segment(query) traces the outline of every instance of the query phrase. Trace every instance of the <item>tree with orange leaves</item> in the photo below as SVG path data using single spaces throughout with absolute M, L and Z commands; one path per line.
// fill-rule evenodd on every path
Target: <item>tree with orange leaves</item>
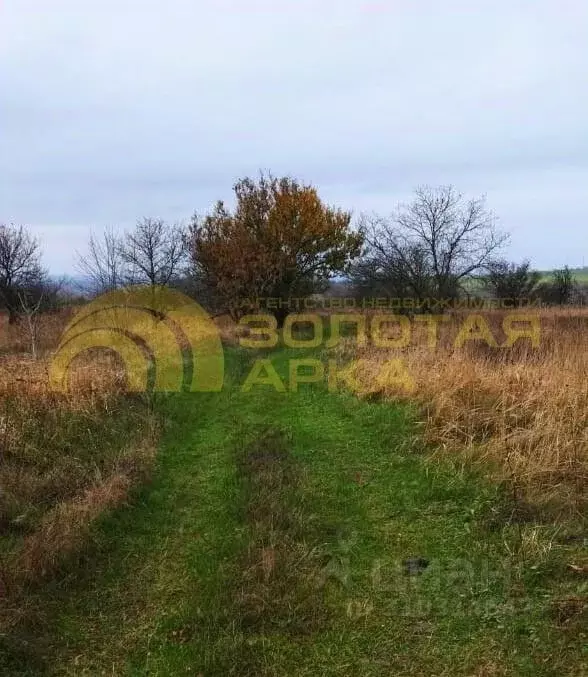
M 195 216 L 190 228 L 190 250 L 195 278 L 211 293 L 217 307 L 237 318 L 243 313 L 243 299 L 305 297 L 321 290 L 332 275 L 345 273 L 351 261 L 360 254 L 364 236 L 351 228 L 351 214 L 323 203 L 315 188 L 288 177 L 278 178 L 262 174 L 257 181 L 245 177 L 233 186 L 237 204 L 232 212 L 220 200 L 212 212 L 201 219 Z M 275 312 L 281 321 L 288 311 L 285 304 Z

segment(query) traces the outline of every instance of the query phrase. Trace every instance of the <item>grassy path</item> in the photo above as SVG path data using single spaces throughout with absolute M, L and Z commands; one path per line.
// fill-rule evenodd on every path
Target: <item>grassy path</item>
M 500 513 L 501 500 L 493 489 L 447 466 L 429 464 L 411 440 L 414 429 L 407 411 L 391 406 L 357 401 L 351 396 L 328 394 L 317 386 L 301 387 L 298 393 L 277 393 L 264 386 L 245 394 L 239 389 L 249 365 L 236 352 L 229 358 L 230 383 L 221 395 L 173 396 L 163 402 L 167 423 L 155 479 L 130 506 L 107 519 L 100 527 L 95 548 L 78 569 L 43 592 L 47 624 L 39 629 L 42 648 L 9 668 L 14 675 L 258 675 L 369 676 L 436 675 L 580 675 L 578 634 L 559 634 L 546 616 L 543 595 L 544 572 L 508 555 L 502 530 L 491 530 L 492 516 Z M 404 561 L 418 556 L 429 561 L 425 571 L 417 574 L 418 564 Z M 287 352 L 275 357 L 285 375 Z

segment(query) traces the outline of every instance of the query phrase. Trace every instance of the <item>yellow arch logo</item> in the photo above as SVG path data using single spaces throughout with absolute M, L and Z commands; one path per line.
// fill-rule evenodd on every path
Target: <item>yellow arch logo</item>
M 115 350 L 124 362 L 129 390 L 139 392 L 150 390 L 162 392 L 175 392 L 185 390 L 192 392 L 217 392 L 222 389 L 224 373 L 224 356 L 218 330 L 211 318 L 199 304 L 180 292 L 164 287 L 131 286 L 102 295 L 82 308 L 66 328 L 50 366 L 49 377 L 51 389 L 65 392 L 68 387 L 68 373 L 74 359 L 83 352 L 93 348 L 103 348 Z

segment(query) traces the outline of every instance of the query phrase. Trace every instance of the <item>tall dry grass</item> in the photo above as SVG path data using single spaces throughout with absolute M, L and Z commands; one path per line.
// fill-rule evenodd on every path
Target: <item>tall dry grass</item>
M 58 343 L 63 330 L 75 311 L 73 307 L 64 307 L 54 311 L 41 314 L 34 318 L 36 326 L 37 347 L 39 354 L 43 355 L 52 350 Z M 10 324 L 8 320 L 8 314 L 0 311 L 0 356 L 8 354 L 23 355 L 31 352 L 31 332 L 26 320 L 22 318 L 16 323 Z
M 414 323 L 411 344 L 403 349 L 385 350 L 372 347 L 358 348 L 352 339 L 345 339 L 335 350 L 342 359 L 358 359 L 351 368 L 352 383 L 358 395 L 417 401 L 420 406 L 427 440 L 440 450 L 453 454 L 460 453 L 508 483 L 516 497 L 543 509 L 584 512 L 587 504 L 588 470 L 588 309 L 535 309 L 539 316 L 541 328 L 539 346 L 533 349 L 529 339 L 520 339 L 510 348 L 492 348 L 479 341 L 466 342 L 462 347 L 456 347 L 455 339 L 464 321 L 464 313 L 451 314 L 449 321 L 439 324 L 439 341 L 434 349 L 428 347 L 424 326 Z M 412 391 L 386 372 L 385 365 L 391 357 L 401 358 L 412 381 Z M 504 312 L 483 313 L 500 346 L 505 341 L 502 326 Z
M 26 352 L 29 338 L 26 324 L 6 325 L 0 329 L 0 632 L 6 632 L 21 620 L 28 605 L 26 587 L 55 572 L 85 547 L 93 524 L 103 513 L 125 502 L 133 485 L 147 477 L 154 459 L 158 425 L 143 397 L 127 395 L 124 368 L 112 354 L 98 351 L 84 355 L 75 361 L 67 393 L 57 393 L 49 388 L 49 362 L 69 315 L 68 311 L 41 317 L 40 357 L 34 359 Z

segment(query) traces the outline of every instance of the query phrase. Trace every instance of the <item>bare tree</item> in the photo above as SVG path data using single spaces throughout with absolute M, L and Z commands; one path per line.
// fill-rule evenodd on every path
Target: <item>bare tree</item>
M 366 235 L 367 249 L 363 260 L 371 262 L 372 269 L 379 274 L 410 290 L 416 298 L 430 297 L 437 299 L 456 298 L 466 278 L 481 270 L 494 254 L 507 241 L 508 236 L 497 231 L 493 213 L 487 209 L 484 196 L 467 200 L 451 186 L 430 187 L 424 186 L 417 189 L 413 201 L 400 207 L 390 220 L 379 217 L 363 217 L 362 228 Z
M 41 297 L 34 301 L 21 292 L 18 292 L 22 310 L 27 322 L 27 327 L 29 332 L 29 336 L 31 349 L 31 354 L 34 359 L 37 359 L 38 330 L 39 324 L 38 320 L 43 300 Z
M 107 229 L 100 238 L 92 233 L 89 241 L 87 254 L 77 254 L 77 268 L 90 284 L 93 292 L 98 294 L 113 290 L 121 286 L 125 280 L 125 266 L 121 252 L 121 237 L 112 229 Z
M 426 298 L 435 296 L 434 283 L 426 248 L 417 243 L 399 243 L 397 236 L 397 232 L 388 221 L 376 215 L 368 217 L 362 216 L 360 227 L 365 236 L 366 247 L 363 257 L 351 267 L 350 279 L 357 292 L 363 295 L 396 297 L 397 298 Z
M 28 330 L 32 357 L 36 359 L 38 355 L 39 323 L 40 318 L 43 312 L 53 309 L 57 306 L 59 300 L 59 296 L 65 280 L 54 281 L 44 277 L 34 284 L 36 285 L 18 291 L 18 296 L 20 304 L 20 313 L 26 320 L 26 325 Z
M 187 256 L 186 235 L 182 226 L 178 224 L 171 225 L 160 219 L 144 218 L 137 223 L 134 230 L 126 233 L 120 247 L 121 258 L 127 268 L 125 272 L 128 283 L 145 283 L 152 286 L 169 284 L 182 270 L 186 262 Z
M 388 247 L 385 241 L 386 236 L 383 232 L 375 245 L 368 243 L 366 254 L 357 262 L 352 265 L 349 274 L 349 279 L 356 294 L 362 297 L 417 298 L 425 298 L 432 295 L 431 281 L 427 265 L 426 257 L 422 248 L 416 247 L 406 248 L 400 257 L 393 249 Z
M 23 226 L 0 224 L 0 303 L 8 310 L 10 323 L 17 321 L 20 304 L 18 295 L 20 291 L 34 284 L 42 278 L 43 274 L 40 260 L 41 256 L 40 245 L 37 239 Z

